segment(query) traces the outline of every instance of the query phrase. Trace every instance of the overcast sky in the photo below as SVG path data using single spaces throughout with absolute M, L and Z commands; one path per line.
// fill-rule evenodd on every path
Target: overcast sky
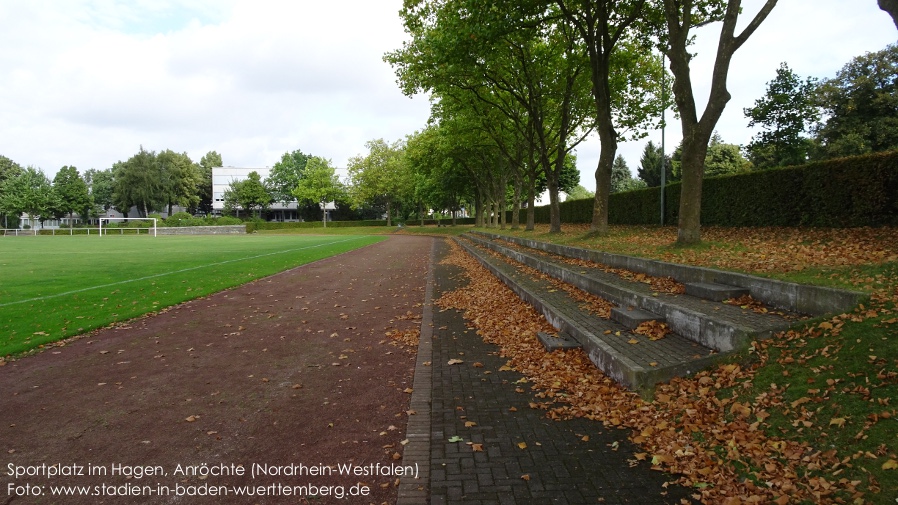
M 196 161 L 211 149 L 219 152 L 228 166 L 260 167 L 273 165 L 283 153 L 297 149 L 331 159 L 336 166 L 345 168 L 348 158 L 365 152 L 364 142 L 373 138 L 396 140 L 424 126 L 430 109 L 426 97 L 407 98 L 398 90 L 392 68 L 381 60 L 384 53 L 399 48 L 405 36 L 397 14 L 402 0 L 295 0 L 291 1 L 195 0 L 90 0 L 36 1 L 0 0 L 0 153 L 22 165 L 42 168 L 51 178 L 62 165 L 103 169 L 134 154 L 140 149 L 185 151 Z M 780 62 L 785 61 L 801 76 L 831 77 L 854 56 L 881 49 L 898 39 L 898 30 L 874 0 L 781 0 L 769 18 L 734 58 L 728 83 L 733 97 L 718 129 L 725 141 L 743 145 L 752 138 L 742 111 L 762 95 Z M 706 39 L 716 39 L 717 25 L 700 35 L 692 81 L 703 85 L 709 76 L 713 48 Z M 595 139 L 578 148 L 582 184 L 592 190 L 599 143 Z M 634 173 L 645 140 L 623 144 L 620 149 Z M 667 134 L 668 153 L 680 139 L 678 123 L 669 119 Z M 745 0 L 744 12 L 753 16 L 762 0 Z

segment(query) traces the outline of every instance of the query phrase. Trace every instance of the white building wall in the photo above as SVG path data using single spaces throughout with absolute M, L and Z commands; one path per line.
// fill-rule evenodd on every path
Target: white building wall
M 212 204 L 213 210 L 219 213 L 224 210 L 224 194 L 232 182 L 246 180 L 251 172 L 255 171 L 259 174 L 263 183 L 267 180 L 271 173 L 272 168 L 249 168 L 227 167 L 213 167 L 212 172 Z M 297 206 L 296 202 L 274 202 L 269 209 L 277 211 L 284 210 L 296 210 Z

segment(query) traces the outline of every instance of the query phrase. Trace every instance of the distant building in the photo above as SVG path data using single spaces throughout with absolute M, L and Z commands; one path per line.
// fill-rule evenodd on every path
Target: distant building
M 212 201 L 213 215 L 221 215 L 224 210 L 224 195 L 231 183 L 246 180 L 253 171 L 258 173 L 263 184 L 270 176 L 272 168 L 213 167 L 212 172 Z M 298 212 L 298 206 L 296 201 L 283 201 L 272 203 L 269 207 L 269 220 L 291 222 L 303 221 Z M 336 210 L 335 202 L 326 203 L 325 211 Z
M 246 180 L 251 172 L 257 172 L 263 183 L 269 178 L 272 168 L 212 167 L 212 201 L 213 215 L 221 215 L 224 210 L 224 195 L 231 183 Z M 290 202 L 273 202 L 269 208 L 271 219 L 278 221 L 300 221 L 296 201 Z
M 96 225 L 97 218 L 83 219 L 77 211 L 70 217 L 66 216 L 58 220 L 53 218 L 48 217 L 42 221 L 25 213 L 20 216 L 18 226 L 21 229 L 56 229 L 89 224 Z M 137 207 L 132 207 L 127 215 L 125 215 L 113 208 L 100 212 L 98 217 L 107 218 L 120 218 L 124 217 L 135 218 L 141 217 Z M 173 213 L 186 212 L 186 208 L 174 204 L 172 211 Z M 168 218 L 167 210 L 158 212 L 151 212 L 151 214 L 159 214 L 164 218 Z M 2 228 L 3 223 L 0 223 L 0 228 Z

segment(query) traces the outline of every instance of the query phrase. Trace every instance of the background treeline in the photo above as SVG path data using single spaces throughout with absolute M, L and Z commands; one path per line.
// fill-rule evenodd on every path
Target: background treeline
M 697 162 L 702 189 L 697 198 L 701 224 L 753 225 L 789 224 L 836 226 L 894 223 L 894 157 L 864 156 L 898 150 L 898 44 L 856 57 L 831 78 L 798 77 L 785 63 L 779 66 L 764 95 L 744 111 L 748 126 L 759 130 L 746 146 L 732 145 L 712 130 L 701 147 L 680 144 L 669 155 L 648 141 L 634 172 L 619 154 L 608 160 L 618 141 L 637 139 L 659 124 L 661 110 L 671 106 L 670 80 L 657 51 L 657 33 L 627 32 L 603 69 L 591 60 L 595 47 L 578 20 L 583 13 L 562 2 L 502 3 L 484 10 L 454 8 L 479 6 L 478 0 L 445 0 L 410 5 L 401 13 L 412 41 L 384 58 L 393 65 L 405 93 L 430 92 L 433 104 L 428 126 L 398 141 L 375 139 L 365 143 L 365 152 L 349 159 L 347 177 L 340 181 L 330 160 L 296 150 L 284 154 L 264 181 L 256 174 L 230 184 L 224 195 L 225 214 L 245 219 L 280 219 L 270 208 L 276 202 L 297 202 L 299 219 L 320 221 L 324 203 L 337 202 L 331 220 L 419 221 L 436 217 L 473 216 L 477 225 L 533 228 L 535 222 L 547 222 L 554 231 L 564 222 L 588 222 L 600 233 L 600 223 L 657 223 L 660 212 L 660 191 L 633 191 L 660 186 L 662 170 L 666 181 L 665 224 L 683 223 L 683 198 L 695 178 L 688 166 Z M 221 156 L 212 150 L 195 163 L 186 153 L 140 149 L 135 155 L 104 170 L 62 167 L 51 182 L 38 167 L 24 167 L 0 155 L 0 225 L 15 228 L 22 213 L 43 221 L 80 215 L 89 219 L 112 209 L 127 213 L 134 207 L 141 216 L 187 210 L 170 224 L 196 224 L 212 210 L 212 166 L 222 166 Z M 597 133 L 603 140 L 594 194 L 579 185 L 575 149 L 586 137 Z M 597 106 L 596 82 L 624 94 L 606 97 L 605 108 Z M 538 210 L 535 199 L 548 192 L 549 206 Z M 582 203 L 561 202 L 563 194 Z M 612 125 L 612 139 L 605 138 L 607 125 Z M 633 19 L 651 14 L 634 10 Z M 724 12 L 712 13 L 726 22 Z
M 197 164 L 187 154 L 167 150 L 159 152 L 148 151 L 141 147 L 138 152 L 127 160 L 117 162 L 107 169 L 89 169 L 82 173 L 74 166 L 63 166 L 56 174 L 52 181 L 39 169 L 31 166 L 24 168 L 8 158 L 0 155 L 0 223 L 4 227 L 18 227 L 19 216 L 26 213 L 33 219 L 42 223 L 47 220 L 79 217 L 84 224 L 113 209 L 127 216 L 134 207 L 143 218 L 158 212 L 172 214 L 175 206 L 188 210 L 189 216 L 210 214 L 212 209 L 212 167 L 221 165 L 221 156 L 215 151 L 208 152 Z
M 560 205 L 561 170 L 580 142 L 595 133 L 601 144 L 594 195 L 577 186 L 565 192 L 574 197 L 591 198 L 591 232 L 603 234 L 619 206 L 610 204 L 610 194 L 627 192 L 634 208 L 645 208 L 629 190 L 660 185 L 662 178 L 677 183 L 668 202 L 679 207 L 666 213 L 678 226 L 678 243 L 699 242 L 701 223 L 724 222 L 721 213 L 704 217 L 705 210 L 718 204 L 704 201 L 702 181 L 707 177 L 737 174 L 898 149 L 898 119 L 896 45 L 855 58 L 831 79 L 800 78 L 784 63 L 776 70 L 765 95 L 744 111 L 748 127 L 759 131 L 745 147 L 728 143 L 714 130 L 730 98 L 725 78 L 733 56 L 775 7 L 776 0 L 765 0 L 755 12 L 744 12 L 739 0 L 682 2 L 670 0 L 572 2 L 565 0 L 488 1 L 484 0 L 424 0 L 406 4 L 400 15 L 410 38 L 401 48 L 386 55 L 405 94 L 429 94 L 434 105 L 427 127 L 406 140 L 406 149 L 417 143 L 430 147 L 408 157 L 420 177 L 460 182 L 455 194 L 464 196 L 466 208 L 474 207 L 478 225 L 519 227 L 521 207 L 527 209 L 525 228 L 531 229 L 535 220 L 534 195 L 548 189 L 549 204 L 541 217 L 556 232 L 567 218 Z M 661 124 L 662 111 L 675 106 L 684 141 L 668 153 L 649 142 L 634 176 L 625 160 L 616 154 L 618 142 L 637 140 Z M 713 75 L 694 75 L 691 68 L 693 28 L 719 22 L 720 28 Z M 699 103 L 691 85 L 698 81 L 711 87 L 706 103 Z M 750 199 L 748 189 L 734 184 L 728 188 L 745 198 L 728 198 L 732 207 Z M 752 214 L 758 207 L 727 209 L 733 215 Z M 804 210 L 800 222 L 817 222 Z M 588 210 L 582 210 L 575 221 L 582 221 Z

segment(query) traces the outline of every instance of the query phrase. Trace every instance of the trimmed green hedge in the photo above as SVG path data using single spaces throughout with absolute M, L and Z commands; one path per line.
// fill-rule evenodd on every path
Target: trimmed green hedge
M 276 222 L 254 221 L 252 222 L 247 222 L 247 233 L 251 233 L 258 230 L 273 230 L 296 229 L 322 228 L 322 221 L 294 222 Z M 386 220 L 360 220 L 358 221 L 329 221 L 326 227 L 357 227 L 380 226 L 386 227 Z M 427 219 L 423 220 L 425 225 L 432 225 L 441 224 L 444 226 L 450 226 L 452 222 L 450 217 L 441 220 Z M 416 226 L 420 225 L 420 220 L 405 220 L 405 222 L 393 219 L 393 227 L 398 226 L 400 222 L 405 226 Z M 475 218 L 456 218 L 456 225 L 469 225 L 474 224 Z
M 447 226 L 452 226 L 452 217 L 448 217 L 439 220 L 433 219 L 424 219 L 424 226 L 438 225 Z M 471 225 L 475 224 L 476 219 L 472 217 L 467 218 L 456 218 L 455 225 Z M 421 220 L 417 219 L 407 219 L 402 223 L 406 226 L 421 226 Z
M 322 221 L 294 222 L 275 222 L 253 221 L 246 223 L 247 227 L 247 233 L 251 233 L 258 230 L 272 230 L 295 229 L 322 228 Z M 364 221 L 329 221 L 326 227 L 355 227 L 378 226 L 386 226 L 386 220 L 366 220 Z
M 703 183 L 701 224 L 723 226 L 793 226 L 844 227 L 898 225 L 898 152 L 892 151 L 855 157 L 830 160 L 794 167 L 764 170 L 735 175 L 706 178 Z M 613 224 L 658 224 L 660 211 L 660 190 L 656 187 L 611 195 L 609 203 L 609 222 Z M 592 219 L 593 199 L 561 202 L 561 222 L 566 223 L 590 223 Z M 681 183 L 674 183 L 665 188 L 665 224 L 677 224 Z M 549 223 L 549 207 L 535 208 L 535 222 Z

